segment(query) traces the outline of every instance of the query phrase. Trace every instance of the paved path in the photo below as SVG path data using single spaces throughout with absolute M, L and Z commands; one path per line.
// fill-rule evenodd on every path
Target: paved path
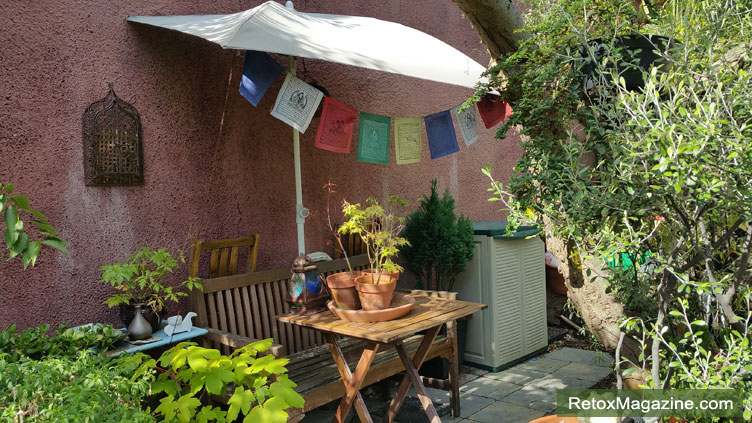
M 462 366 L 460 394 L 461 398 L 461 417 L 455 418 L 449 417 L 448 392 L 429 388 L 427 390 L 437 408 L 443 423 L 491 423 L 506 422 L 525 423 L 536 418 L 554 413 L 556 406 L 556 390 L 561 389 L 582 389 L 592 387 L 612 372 L 613 358 L 604 353 L 568 348 L 564 348 L 537 357 L 497 373 L 493 373 L 467 366 Z M 395 419 L 399 423 L 428 422 L 413 390 Z M 321 408 L 308 412 L 303 423 L 330 423 L 335 411 Z M 366 402 L 374 421 L 380 421 L 388 404 L 374 396 L 367 396 Z M 357 415 L 353 420 L 351 411 L 351 420 L 357 421 Z

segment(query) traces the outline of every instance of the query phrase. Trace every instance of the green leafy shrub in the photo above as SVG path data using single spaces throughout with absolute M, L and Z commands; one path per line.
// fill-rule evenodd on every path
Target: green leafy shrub
M 96 325 L 74 328 L 68 328 L 64 325 L 60 325 L 52 337 L 48 336 L 49 325 L 43 324 L 38 327 L 27 329 L 18 333 L 16 325 L 12 325 L 0 332 L 0 352 L 6 361 L 13 362 L 23 358 L 37 360 L 50 356 L 75 356 L 80 351 L 95 347 L 101 351 L 105 351 L 113 346 L 124 337 L 124 333 L 110 325 Z
M 142 362 L 143 355 L 129 356 L 113 360 L 91 351 L 82 351 L 72 356 L 48 356 L 39 360 L 23 357 L 16 361 L 6 361 L 7 355 L 0 352 L 0 420 L 10 422 L 22 421 L 26 423 L 47 422 L 123 422 L 148 423 L 156 421 L 149 412 L 141 409 L 141 400 L 148 394 L 150 381 L 153 376 L 151 372 L 135 373 Z
M 177 302 L 180 297 L 189 295 L 186 292 L 175 290 L 173 286 L 166 285 L 168 277 L 178 268 L 178 262 L 164 247 L 156 250 L 148 247 L 143 247 L 129 257 L 127 262 L 104 265 L 99 269 L 102 273 L 101 282 L 111 285 L 118 292 L 105 300 L 105 304 L 111 307 L 141 303 L 148 305 L 157 312 L 161 311 L 167 300 Z M 198 277 L 190 277 L 180 283 L 180 288 L 195 289 L 203 289 Z M 186 262 L 180 250 L 177 256 L 181 263 Z
M 152 394 L 165 393 L 155 411 L 160 413 L 165 422 L 233 422 L 239 416 L 244 416 L 243 423 L 267 423 L 286 422 L 288 415 L 284 409 L 304 406 L 303 398 L 292 389 L 297 385 L 288 379 L 285 366 L 289 360 L 276 358 L 272 355 L 259 355 L 271 348 L 272 340 L 268 339 L 253 343 L 236 350 L 229 356 L 222 355 L 218 350 L 203 348 L 189 342 L 180 343 L 163 354 L 157 362 L 167 370 L 159 375 L 151 386 Z M 208 404 L 209 395 L 223 396 L 229 394 L 228 407 L 224 408 Z M 156 361 L 151 360 L 142 365 L 144 369 L 154 368 Z
M 3 215 L 3 222 L 6 228 L 3 235 L 4 242 L 9 250 L 9 260 L 18 256 L 22 258 L 25 270 L 29 265 L 34 266 L 42 245 L 46 245 L 67 252 L 66 243 L 59 236 L 55 228 L 50 225 L 47 218 L 40 212 L 30 208 L 28 198 L 20 195 L 13 196 L 13 184 L 0 184 L 0 211 Z M 26 213 L 32 216 L 30 223 L 37 227 L 36 234 L 41 240 L 32 239 L 28 232 L 28 228 L 24 229 L 24 222 L 21 218 L 21 212 Z
M 568 241 L 582 258 L 606 259 L 626 251 L 650 252 L 649 265 L 640 265 L 637 282 L 613 278 L 615 292 L 636 308 L 653 307 L 652 313 L 640 309 L 640 318 L 625 320 L 624 329 L 643 343 L 643 353 L 634 365 L 645 370 L 647 387 L 680 389 L 726 387 L 743 390 L 749 398 L 744 418 L 752 418 L 752 395 L 749 339 L 752 333 L 750 258 L 752 254 L 752 81 L 751 62 L 752 3 L 744 0 L 642 2 L 643 8 L 635 10 L 632 2 L 565 0 L 554 2 L 534 0 L 526 20 L 529 37 L 517 52 L 503 56 L 489 73 L 494 87 L 503 89 L 503 96 L 515 109 L 498 136 L 515 126 L 523 136 L 523 153 L 508 189 L 515 204 L 509 210 L 520 218 L 528 210 L 546 217 L 554 234 Z M 651 48 L 661 59 L 652 66 L 640 67 L 635 53 L 618 46 L 624 36 L 648 38 L 640 34 L 658 34 L 670 41 L 664 45 Z M 642 74 L 643 88 L 631 89 L 626 86 L 621 64 Z M 584 65 L 593 66 L 595 84 L 585 87 Z
M 401 252 L 406 262 L 406 267 L 419 277 L 419 282 L 429 289 L 436 290 L 451 290 L 457 275 L 464 270 L 468 261 L 472 259 L 474 250 L 474 243 L 472 222 L 461 214 L 458 218 L 455 213 L 455 201 L 447 189 L 441 198 L 437 191 L 437 181 L 433 179 L 431 189 L 431 193 L 421 199 L 418 209 L 407 216 L 403 236 L 409 241 L 409 245 L 402 247 Z

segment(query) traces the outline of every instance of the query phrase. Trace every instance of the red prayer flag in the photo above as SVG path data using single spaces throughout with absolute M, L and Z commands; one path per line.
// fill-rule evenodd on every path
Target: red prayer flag
M 477 103 L 477 108 L 486 128 L 490 128 L 500 123 L 503 119 L 512 114 L 512 110 L 508 103 L 501 98 L 499 95 L 487 94 Z
M 351 145 L 355 119 L 357 114 L 356 110 L 331 98 L 325 97 L 321 118 L 314 146 L 325 150 L 342 153 L 349 154 Z

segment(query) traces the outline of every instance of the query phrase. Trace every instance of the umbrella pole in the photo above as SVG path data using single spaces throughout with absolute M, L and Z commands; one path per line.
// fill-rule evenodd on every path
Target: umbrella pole
M 300 142 L 299 131 L 293 128 L 294 169 L 295 175 L 296 203 L 296 216 L 297 230 L 298 254 L 305 254 L 305 230 L 304 232 L 305 219 L 308 215 L 308 210 L 303 206 L 302 195 L 302 183 L 300 149 Z M 294 56 L 289 56 L 289 71 L 293 77 L 296 73 L 296 64 Z

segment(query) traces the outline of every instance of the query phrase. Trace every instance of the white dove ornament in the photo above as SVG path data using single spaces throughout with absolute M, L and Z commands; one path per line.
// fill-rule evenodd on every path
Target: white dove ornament
M 171 336 L 174 334 L 190 331 L 192 328 L 192 318 L 196 316 L 196 313 L 190 311 L 183 319 L 180 315 L 168 318 L 168 324 L 164 329 L 165 335 Z

